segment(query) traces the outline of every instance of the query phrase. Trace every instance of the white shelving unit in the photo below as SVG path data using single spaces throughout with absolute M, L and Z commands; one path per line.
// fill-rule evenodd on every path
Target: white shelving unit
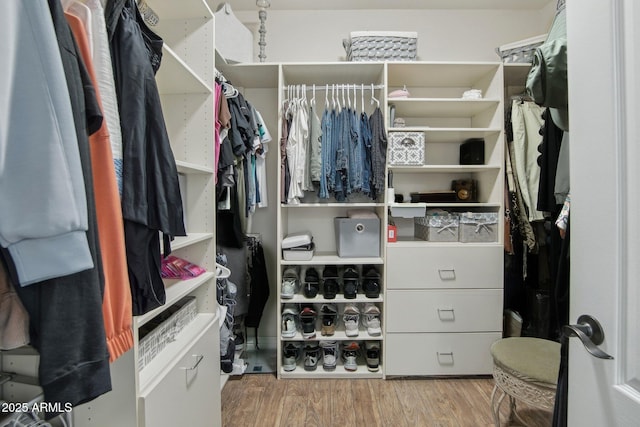
M 182 183 L 182 193 L 187 237 L 177 237 L 172 243 L 172 254 L 205 268 L 208 272 L 189 280 L 165 280 L 166 304 L 143 315 L 134 317 L 134 348 L 112 364 L 113 391 L 74 410 L 74 426 L 182 426 L 221 426 L 219 327 L 220 323 L 216 292 L 215 263 L 214 104 L 214 16 L 205 0 L 190 0 L 178 2 L 167 0 L 146 0 L 160 18 L 159 24 L 151 29 L 164 39 L 162 64 L 156 76 L 169 137 Z M 137 362 L 140 351 L 139 329 L 185 296 L 195 296 L 197 315 L 152 360 L 140 368 Z
M 345 336 L 342 314 L 346 303 L 355 303 L 361 310 L 366 303 L 373 303 L 381 309 L 384 323 L 384 302 L 383 283 L 379 298 L 368 298 L 359 292 L 356 299 L 346 299 L 342 293 L 342 279 L 338 280 L 341 289 L 335 299 L 325 299 L 322 290 L 322 271 L 327 266 L 335 266 L 340 274 L 345 266 L 352 265 L 359 269 L 364 265 L 373 265 L 384 278 L 385 205 L 382 196 L 377 200 L 359 198 L 342 203 L 333 199 L 321 200 L 312 192 L 308 192 L 298 205 L 288 205 L 279 200 L 277 241 L 278 263 L 277 293 L 278 305 L 278 361 L 277 372 L 278 378 L 384 378 L 384 369 L 382 357 L 378 372 L 370 372 L 367 368 L 364 355 L 364 344 L 367 340 L 380 342 L 380 354 L 384 345 L 384 336 L 369 336 L 361 321 L 358 337 Z M 310 88 L 314 85 L 324 88 L 333 84 L 357 84 L 369 88 L 373 85 L 378 87 L 375 91 L 375 97 L 381 100 L 385 91 L 378 88 L 384 81 L 384 64 L 380 63 L 340 63 L 297 64 L 281 64 L 279 89 L 280 93 L 279 110 L 287 94 L 285 88 L 289 85 L 306 85 Z M 340 258 L 337 253 L 333 217 L 347 217 L 347 211 L 352 209 L 364 209 L 376 213 L 381 220 L 380 243 L 380 257 Z M 295 370 L 286 372 L 283 368 L 283 346 L 290 341 L 299 343 L 303 352 L 304 345 L 311 342 L 320 344 L 324 341 L 338 341 L 340 346 L 347 341 L 357 341 L 360 345 L 362 354 L 358 360 L 358 368 L 354 371 L 346 371 L 339 356 L 336 369 L 328 372 L 322 368 L 322 355 L 315 371 L 304 370 L 304 354 L 302 354 Z M 317 313 L 316 338 L 304 339 L 300 331 L 292 338 L 282 338 L 282 321 L 281 312 L 287 304 L 313 304 Z M 320 278 L 320 291 L 315 298 L 307 298 L 301 293 L 292 299 L 281 298 L 282 275 L 285 269 L 297 266 L 303 283 L 305 268 L 316 268 Z M 282 258 L 281 240 L 289 234 L 302 231 L 311 231 L 316 247 L 313 258 L 308 261 L 287 261 Z M 320 332 L 321 318 L 321 307 L 323 303 L 335 304 L 338 310 L 337 332 L 331 336 L 322 336 Z M 317 91 L 316 96 L 318 115 L 323 113 L 326 91 Z M 365 98 L 369 114 L 372 110 L 370 103 L 370 91 L 365 91 Z M 279 123 L 284 119 L 280 110 Z
M 385 375 L 474 375 L 491 373 L 490 344 L 501 337 L 503 293 L 502 224 L 498 220 L 497 241 L 489 243 L 429 242 L 414 237 L 413 218 L 392 218 L 398 229 L 398 241 L 387 243 L 386 253 L 385 338 Z M 389 63 L 387 67 L 388 92 L 406 87 L 411 96 L 405 99 L 387 99 L 387 106 L 395 105 L 395 117 L 404 119 L 407 126 L 387 130 L 423 132 L 425 136 L 425 163 L 419 166 L 387 166 L 393 174 L 394 191 L 408 201 L 410 193 L 449 190 L 453 179 L 473 179 L 478 181 L 478 200 L 471 202 L 426 203 L 427 209 L 436 208 L 457 212 L 480 211 L 496 212 L 503 218 L 503 84 L 502 63 L 464 63 L 417 62 L 413 63 Z M 485 163 L 481 165 L 459 165 L 459 145 L 469 138 L 482 138 L 485 142 Z M 481 89 L 482 99 L 463 100 L 461 95 L 469 89 Z

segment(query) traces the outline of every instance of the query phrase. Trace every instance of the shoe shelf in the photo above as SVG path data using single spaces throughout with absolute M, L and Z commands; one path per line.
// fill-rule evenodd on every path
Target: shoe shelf
M 369 298 L 362 294 L 358 294 L 355 298 L 345 298 L 343 294 L 339 293 L 336 297 L 332 299 L 326 298 L 319 294 L 315 297 L 311 298 L 305 296 L 301 294 L 294 295 L 293 298 L 287 298 L 281 297 L 281 303 L 289 303 L 303 304 L 307 303 L 311 304 L 324 303 L 334 303 L 338 304 L 351 303 L 365 303 L 370 302 L 374 303 L 383 301 L 382 295 L 375 298 Z
M 302 332 L 298 331 L 294 337 L 281 337 L 281 341 L 297 341 L 301 342 L 326 341 L 362 341 L 381 340 L 384 335 L 369 335 L 366 329 L 360 328 L 358 336 L 347 336 L 344 330 L 337 329 L 333 335 L 329 336 L 324 336 L 317 333 L 315 337 L 311 338 L 303 338 Z
M 379 370 L 376 372 L 369 371 L 364 361 L 359 361 L 358 368 L 354 371 L 347 371 L 342 363 L 339 361 L 336 367 L 333 371 L 327 371 L 322 368 L 321 364 L 318 365 L 316 369 L 311 371 L 305 370 L 303 362 L 298 362 L 294 371 L 286 371 L 282 368 L 280 368 L 279 373 L 281 378 L 349 378 L 361 378 L 378 379 L 383 378 L 383 374 L 384 368 L 382 364 L 379 365 Z
M 385 263 L 382 257 L 345 258 L 339 257 L 336 252 L 315 252 L 311 260 L 305 261 L 293 260 L 295 261 L 282 260 L 280 265 L 356 265 L 361 265 L 370 264 L 381 265 Z

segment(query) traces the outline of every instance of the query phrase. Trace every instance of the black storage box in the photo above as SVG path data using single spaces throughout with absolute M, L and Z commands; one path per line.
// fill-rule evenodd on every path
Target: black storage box
M 460 146 L 459 161 L 459 165 L 483 165 L 485 162 L 485 142 L 483 138 L 473 138 L 465 140 Z

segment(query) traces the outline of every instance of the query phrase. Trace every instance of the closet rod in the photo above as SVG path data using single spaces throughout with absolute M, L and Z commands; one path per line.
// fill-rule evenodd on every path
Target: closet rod
M 354 90 L 365 90 L 365 91 L 373 89 L 383 89 L 386 87 L 383 85 L 378 85 L 364 84 L 364 86 L 361 84 L 328 84 L 328 90 L 331 90 L 333 85 L 336 88 Z M 299 91 L 299 88 L 303 87 L 307 91 L 313 91 L 313 85 L 295 84 L 297 85 L 291 85 L 285 86 L 284 90 L 291 91 Z M 327 84 L 320 85 L 316 85 L 315 91 L 322 91 L 327 90 Z

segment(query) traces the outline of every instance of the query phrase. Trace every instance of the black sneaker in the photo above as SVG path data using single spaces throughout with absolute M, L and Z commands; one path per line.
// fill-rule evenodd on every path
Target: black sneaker
M 315 371 L 317 367 L 320 357 L 320 348 L 317 342 L 313 343 L 310 343 L 305 346 L 304 351 L 304 369 L 307 371 Z
M 335 299 L 339 290 L 338 278 L 338 274 L 336 266 L 326 266 L 323 271 L 323 295 L 325 299 Z
M 302 331 L 303 338 L 307 339 L 311 339 L 315 337 L 316 333 L 315 329 L 317 313 L 312 305 L 304 305 L 300 313 L 300 319 Z
M 356 269 L 352 266 L 347 266 L 343 274 L 343 291 L 345 299 L 355 299 L 357 295 L 357 291 L 359 286 L 359 274 Z
M 305 297 L 310 298 L 315 298 L 319 291 L 319 276 L 317 270 L 314 268 L 308 268 L 305 273 L 303 293 L 304 293 Z
M 331 336 L 335 334 L 337 315 L 338 312 L 335 304 L 323 304 L 321 308 L 322 321 L 321 334 L 324 336 Z
M 380 273 L 372 266 L 365 266 L 363 269 L 363 281 L 362 288 L 364 293 L 367 298 L 378 298 L 380 293 L 381 288 L 380 284 L 381 278 Z
M 377 372 L 379 369 L 379 362 L 380 346 L 377 341 L 367 341 L 365 344 L 366 361 L 367 367 L 370 372 Z

